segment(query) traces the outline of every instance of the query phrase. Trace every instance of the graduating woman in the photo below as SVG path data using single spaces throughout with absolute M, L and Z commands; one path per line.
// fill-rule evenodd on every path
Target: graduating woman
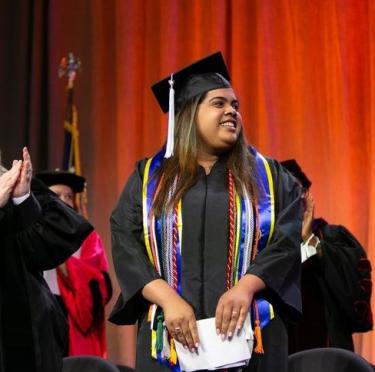
M 300 270 L 301 191 L 298 185 L 277 162 L 264 157 L 253 148 L 246 145 L 238 99 L 229 82 L 229 75 L 221 54 L 216 53 L 189 66 L 154 85 L 153 90 L 163 111 L 169 113 L 169 132 L 166 148 L 151 158 L 138 162 L 134 172 L 128 181 L 111 218 L 114 263 L 122 292 L 110 319 L 117 324 L 131 324 L 139 321 L 136 366 L 137 371 L 157 371 L 180 370 L 174 346 L 175 339 L 194 353 L 201 347 L 196 320 L 214 317 L 216 330 L 223 340 L 232 339 L 243 326 L 250 311 L 255 335 L 255 346 L 249 365 L 241 368 L 245 371 L 287 371 L 287 335 L 284 322 L 298 316 L 301 310 L 299 282 Z M 175 128 L 173 133 L 174 113 L 176 111 Z

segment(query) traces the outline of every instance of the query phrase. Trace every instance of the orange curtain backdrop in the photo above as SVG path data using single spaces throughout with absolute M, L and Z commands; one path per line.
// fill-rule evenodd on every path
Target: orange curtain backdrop
M 371 0 L 138 0 L 67 0 L 50 4 L 50 70 L 53 75 L 60 57 L 71 50 L 83 60 L 83 69 L 76 87 L 76 102 L 79 110 L 83 169 L 89 182 L 89 205 L 93 222 L 109 247 L 108 219 L 126 179 L 132 171 L 136 159 L 150 155 L 162 145 L 166 131 L 166 117 L 162 115 L 149 88 L 152 83 L 192 61 L 217 50 L 222 51 L 229 65 L 233 84 L 240 99 L 248 140 L 263 153 L 278 159 L 296 158 L 313 182 L 312 191 L 316 200 L 316 214 L 335 224 L 343 224 L 353 232 L 366 249 L 375 266 L 375 230 L 372 226 L 375 215 L 375 2 Z M 132 365 L 134 358 L 133 329 L 109 326 L 110 359 Z M 52 76 L 50 82 L 56 89 L 50 100 L 50 123 L 56 130 L 49 140 L 57 144 L 50 155 L 50 167 L 55 166 L 62 141 L 57 129 L 63 121 L 63 84 Z M 356 350 L 375 365 L 375 332 L 356 336 Z

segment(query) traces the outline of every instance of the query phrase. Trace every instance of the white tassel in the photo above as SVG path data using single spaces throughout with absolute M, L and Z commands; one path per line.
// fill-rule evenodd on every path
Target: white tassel
M 169 81 L 170 86 L 169 95 L 169 105 L 168 126 L 168 131 L 166 149 L 164 157 L 169 158 L 174 155 L 173 154 L 174 146 L 174 135 L 175 117 L 175 113 L 174 96 L 175 92 L 173 88 L 174 83 L 173 78 L 173 73 Z

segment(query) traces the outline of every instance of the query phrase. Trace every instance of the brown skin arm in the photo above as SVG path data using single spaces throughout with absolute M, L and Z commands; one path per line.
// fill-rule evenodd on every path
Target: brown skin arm
M 159 306 L 163 309 L 166 327 L 173 338 L 174 338 L 192 351 L 193 351 L 199 346 L 199 338 L 197 328 L 195 315 L 192 307 L 171 288 L 168 283 L 161 279 L 156 279 L 144 286 L 142 293 L 143 297 L 149 301 Z
M 304 243 L 310 237 L 312 233 L 312 225 L 314 218 L 315 202 L 313 196 L 310 191 L 307 191 L 304 196 L 304 205 L 305 209 L 304 212 L 302 226 L 302 231 L 301 236 Z M 321 246 L 317 246 L 319 242 L 318 237 L 314 235 L 308 244 L 317 247 L 317 248 L 318 256 L 321 257 L 322 253 Z
M 222 295 L 218 303 L 216 310 L 215 321 L 217 333 L 220 334 L 223 340 L 227 337 L 231 338 L 235 331 L 239 331 L 242 327 L 245 321 L 251 303 L 255 294 L 265 288 L 265 284 L 261 278 L 251 274 L 245 274 L 238 282 L 238 283 Z
M 166 326 L 171 335 L 177 340 L 192 351 L 199 346 L 199 337 L 196 324 L 196 320 L 194 312 L 191 306 L 184 300 L 162 279 L 156 279 L 145 286 L 142 291 L 143 297 L 163 308 Z M 248 310 L 251 304 L 254 294 L 265 288 L 265 283 L 257 276 L 250 274 L 246 274 L 236 285 L 221 296 L 216 309 L 216 322 L 217 333 L 222 335 L 223 339 L 232 337 L 235 331 L 241 329 L 246 318 Z
M 304 196 L 304 210 L 302 226 L 302 239 L 304 242 L 311 236 L 312 232 L 312 223 L 314 218 L 314 214 L 315 202 L 312 194 L 308 191 L 307 190 Z

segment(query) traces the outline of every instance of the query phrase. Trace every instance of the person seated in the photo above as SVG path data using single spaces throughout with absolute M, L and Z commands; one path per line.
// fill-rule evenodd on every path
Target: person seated
M 99 234 L 94 230 L 74 255 L 56 269 L 46 271 L 44 275 L 51 290 L 57 297 L 67 316 L 69 327 L 69 346 L 68 355 L 94 355 L 107 358 L 104 309 L 111 297 L 112 291 L 111 283 L 108 272 L 108 264 L 104 248 Z M 76 194 L 83 192 L 85 185 L 85 178 L 70 172 L 57 170 L 37 173 L 36 177 L 42 181 L 64 202 L 72 208 L 76 209 Z
M 323 218 L 314 218 L 314 199 L 310 190 L 311 182 L 294 159 L 280 162 L 284 167 L 294 175 L 304 188 L 304 194 L 305 208 L 302 229 L 301 243 L 302 269 L 301 283 L 303 307 L 303 320 L 296 325 L 289 327 L 289 353 L 313 348 L 330 346 L 354 351 L 352 335 L 355 332 L 365 332 L 371 330 L 373 325 L 371 306 L 371 265 L 362 246 L 357 240 L 344 226 L 328 224 Z
M 32 178 L 32 164 L 28 150 L 23 148 L 23 160 L 15 160 L 10 170 L 2 166 L 0 161 L 0 279 L 0 372 L 49 372 L 62 370 L 62 359 L 67 331 L 66 321 L 43 277 L 42 272 L 58 266 L 77 250 L 92 230 L 92 226 L 72 209 L 68 207 L 39 181 Z

